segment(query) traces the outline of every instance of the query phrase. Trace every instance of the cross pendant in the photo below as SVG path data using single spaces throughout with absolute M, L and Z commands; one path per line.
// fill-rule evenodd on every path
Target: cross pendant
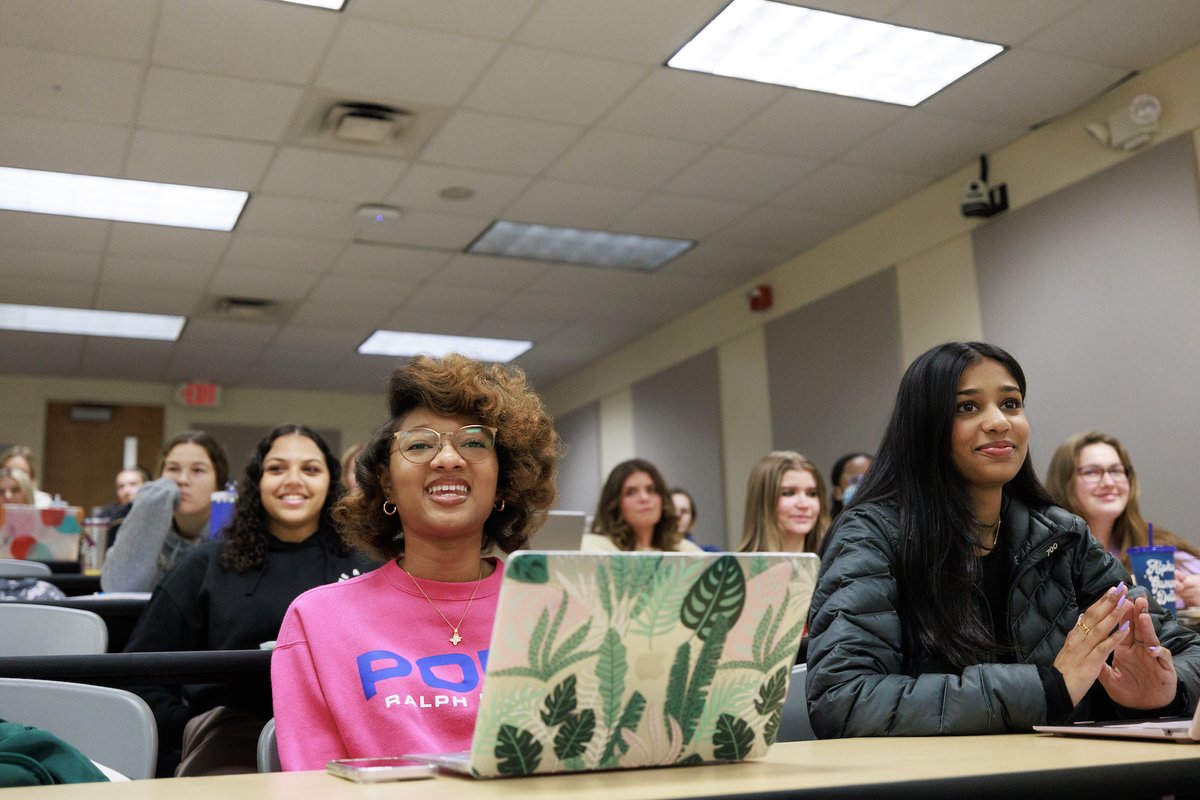
M 462 641 L 462 637 L 459 634 L 457 628 L 454 628 L 452 638 L 451 636 L 449 640 L 451 644 L 456 646 Z

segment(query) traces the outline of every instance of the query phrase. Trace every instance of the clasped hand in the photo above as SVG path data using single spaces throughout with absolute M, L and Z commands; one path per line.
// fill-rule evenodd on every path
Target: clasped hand
M 1128 588 L 1123 582 L 1108 591 L 1079 617 L 1077 624 L 1068 635 L 1054 663 L 1064 679 L 1073 704 L 1077 705 L 1095 681 L 1099 681 L 1114 702 L 1127 708 L 1152 709 L 1166 706 L 1175 699 L 1177 679 L 1170 651 L 1159 644 L 1145 596 L 1130 600 L 1127 595 Z

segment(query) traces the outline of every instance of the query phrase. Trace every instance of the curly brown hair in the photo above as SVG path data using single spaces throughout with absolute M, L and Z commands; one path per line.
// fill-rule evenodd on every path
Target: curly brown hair
M 619 549 L 629 551 L 636 550 L 636 538 L 633 530 L 621 515 L 621 496 L 624 483 L 629 476 L 637 472 L 647 473 L 653 482 L 656 491 L 662 499 L 662 513 L 654 528 L 651 545 L 658 550 L 675 551 L 684 534 L 677 530 L 678 518 L 666 484 L 660 472 L 651 462 L 637 457 L 620 463 L 612 469 L 602 489 L 592 527 L 593 533 L 610 537 Z
M 388 397 L 390 419 L 379 428 L 365 446 L 356 463 L 357 488 L 345 495 L 333 511 L 343 537 L 353 546 L 382 560 L 398 558 L 405 552 L 399 515 L 389 516 L 381 511 L 385 499 L 380 478 L 389 465 L 392 437 L 402 417 L 420 407 L 444 416 L 463 416 L 498 429 L 495 448 L 499 464 L 496 497 L 504 508 L 493 511 L 485 522 L 481 552 L 494 546 L 507 554 L 524 546 L 544 521 L 556 495 L 557 465 L 563 450 L 551 418 L 519 366 L 484 363 L 455 353 L 439 358 L 419 356 L 393 371 L 389 380 Z

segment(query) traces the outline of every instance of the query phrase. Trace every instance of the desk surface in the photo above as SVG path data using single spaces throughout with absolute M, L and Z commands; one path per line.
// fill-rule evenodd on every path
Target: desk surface
M 161 780 L 24 789 L 25 796 L 42 800 L 253 800 L 264 798 L 295 800 L 342 798 L 353 800 L 411 797 L 456 800 L 569 797 L 573 800 L 670 800 L 694 797 L 957 797 L 1086 797 L 1105 798 L 1194 792 L 1200 783 L 1200 745 L 1066 738 L 1029 734 L 1004 736 L 834 740 L 777 744 L 765 759 L 738 764 L 477 781 L 459 776 L 439 776 L 435 780 L 359 785 L 318 772 L 283 773 Z

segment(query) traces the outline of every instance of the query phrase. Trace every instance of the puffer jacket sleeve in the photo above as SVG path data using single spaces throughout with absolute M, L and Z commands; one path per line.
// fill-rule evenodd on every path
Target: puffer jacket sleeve
M 1046 720 L 1046 701 L 1037 666 L 1030 664 L 982 664 L 969 667 L 960 674 L 941 672 L 906 675 L 904 620 L 901 615 L 897 582 L 893 573 L 898 518 L 893 510 L 870 504 L 844 511 L 824 558 L 810 614 L 806 688 L 812 727 L 819 738 L 896 735 L 901 736 L 996 733 L 1027 729 Z

